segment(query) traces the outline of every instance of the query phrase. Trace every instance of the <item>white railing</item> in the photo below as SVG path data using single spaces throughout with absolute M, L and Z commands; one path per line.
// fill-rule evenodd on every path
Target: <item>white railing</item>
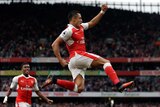
M 70 92 L 54 92 L 48 91 L 50 92 L 42 92 L 42 94 L 48 97 L 106 97 L 119 98 L 123 97 L 126 98 L 124 97 L 131 98 L 138 98 L 142 97 L 140 98 L 147 97 L 149 98 L 154 97 L 158 97 L 156 98 L 160 97 L 160 92 L 122 92 L 124 93 L 116 92 L 83 92 L 79 94 L 80 93 Z M 9 96 L 11 97 L 15 97 L 17 96 L 17 92 L 11 92 L 13 93 Z M 4 97 L 6 94 L 6 92 L 0 92 L 0 97 Z M 36 97 L 37 97 L 37 96 L 33 91 L 33 95 L 31 96 Z
M 5 3 L 9 4 L 13 2 L 16 3 L 20 2 L 25 3 L 27 2 L 32 3 L 30 2 L 37 4 L 44 3 L 48 3 L 52 4 L 57 3 L 76 3 L 84 5 L 99 6 L 104 3 L 107 3 L 109 6 L 109 8 L 120 9 L 132 11 L 136 11 L 137 13 L 137 11 L 149 13 L 155 13 L 160 14 L 160 4 L 159 2 L 155 3 L 157 2 L 152 3 L 146 2 L 148 3 L 140 2 L 143 0 L 140 0 L 133 2 L 134 1 L 130 2 L 107 2 L 104 0 L 98 0 L 100 1 L 94 0 L 87 1 L 85 0 L 86 1 L 82 0 L 0 0 L 0 3 Z

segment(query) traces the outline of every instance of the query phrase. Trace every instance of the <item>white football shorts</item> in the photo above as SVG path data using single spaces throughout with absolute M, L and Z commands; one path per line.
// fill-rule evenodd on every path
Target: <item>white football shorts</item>
M 16 102 L 16 103 L 15 107 L 30 107 L 32 106 L 28 103 L 24 102 Z
M 71 72 L 73 79 L 73 80 L 80 74 L 85 80 L 85 73 L 86 69 L 91 67 L 91 64 L 93 60 L 97 60 L 100 56 L 90 53 L 86 52 L 84 52 L 80 54 L 79 53 L 75 53 L 75 56 L 71 58 L 68 65 L 69 69 Z

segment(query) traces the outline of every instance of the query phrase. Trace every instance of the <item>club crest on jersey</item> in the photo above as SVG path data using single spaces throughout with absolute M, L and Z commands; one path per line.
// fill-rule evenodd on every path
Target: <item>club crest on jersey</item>
M 64 30 L 63 34 L 64 36 L 66 32 Z
M 62 36 L 64 37 L 66 35 L 66 31 L 63 31 Z
M 32 85 L 33 83 L 35 82 L 31 80 Z

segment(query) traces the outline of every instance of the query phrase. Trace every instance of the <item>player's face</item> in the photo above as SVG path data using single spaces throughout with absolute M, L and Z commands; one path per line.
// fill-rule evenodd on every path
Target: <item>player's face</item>
M 76 16 L 74 21 L 76 26 L 79 27 L 80 26 L 82 22 L 82 18 L 80 13 L 78 13 L 77 16 Z
M 28 64 L 26 64 L 22 66 L 22 70 L 24 74 L 29 74 L 30 69 L 30 65 Z

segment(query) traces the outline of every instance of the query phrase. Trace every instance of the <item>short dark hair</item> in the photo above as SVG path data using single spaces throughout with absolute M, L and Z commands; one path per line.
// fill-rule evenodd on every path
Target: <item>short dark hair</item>
M 73 10 L 69 12 L 68 15 L 68 20 L 71 21 L 72 17 L 76 16 L 78 13 L 81 13 L 77 10 Z
M 29 65 L 29 63 L 27 62 L 25 62 L 21 64 L 21 69 L 23 66 L 24 65 Z

